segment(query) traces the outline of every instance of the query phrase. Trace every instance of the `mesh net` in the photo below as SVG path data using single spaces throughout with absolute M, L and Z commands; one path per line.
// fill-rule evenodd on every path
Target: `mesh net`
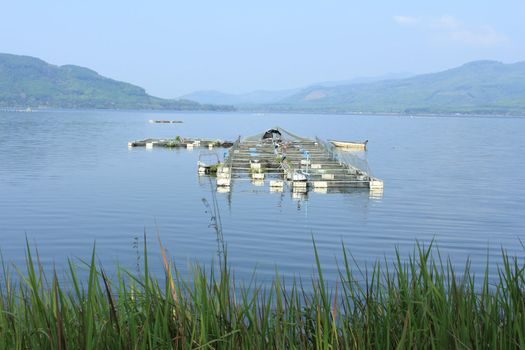
M 268 130 L 268 131 L 272 130 L 276 130 L 280 132 L 281 134 L 281 139 L 285 141 L 312 141 L 312 139 L 307 138 L 299 136 L 288 131 L 280 127 L 274 127 Z M 250 136 L 244 137 L 241 141 L 245 142 L 246 141 L 259 141 L 263 140 L 263 136 L 268 132 L 266 131 Z
M 340 150 L 332 144 L 323 140 L 316 138 L 316 140 L 321 147 L 330 155 L 332 159 L 336 160 L 342 164 L 344 164 L 350 168 L 358 169 L 363 172 L 369 176 L 373 176 L 366 157 L 366 152 L 362 151 L 344 151 Z
M 361 151 L 354 152 L 350 151 L 341 151 L 332 144 L 316 137 L 315 139 L 302 137 L 288 131 L 280 127 L 274 127 L 268 130 L 251 136 L 245 137 L 237 141 L 230 151 L 237 149 L 240 142 L 259 142 L 263 140 L 264 135 L 268 132 L 275 130 L 281 134 L 280 139 L 286 142 L 290 141 L 303 142 L 317 142 L 319 148 L 328 154 L 332 159 L 337 161 L 341 164 L 351 169 L 357 169 L 369 176 L 373 176 L 369 167 L 365 152 Z M 231 158 L 227 160 L 231 162 Z

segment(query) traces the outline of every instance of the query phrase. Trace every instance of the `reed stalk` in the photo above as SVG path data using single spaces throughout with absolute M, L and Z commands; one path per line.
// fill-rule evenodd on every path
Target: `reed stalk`
M 313 254 L 317 268 L 316 274 L 308 279 L 308 288 L 300 281 L 294 280 L 286 285 L 277 270 L 272 285 L 237 285 L 225 251 L 221 252 L 224 261 L 217 267 L 204 268 L 198 264 L 192 266 L 192 279 L 183 279 L 174 264 L 169 260 L 159 238 L 165 277 L 160 280 L 150 272 L 147 249 L 144 243 L 142 269 L 135 273 L 119 267 L 113 281 L 96 262 L 95 246 L 87 266 L 89 273 L 86 280 L 79 280 L 77 264 L 69 261 L 66 282 L 60 283 L 55 271 L 49 280 L 33 250 L 27 244 L 25 269 L 16 268 L 15 278 L 6 263 L 2 264 L 3 279 L 0 288 L 0 349 L 307 349 L 407 348 L 472 349 L 490 348 L 507 349 L 525 348 L 525 264 L 502 250 L 497 277 L 489 279 L 488 264 L 483 276 L 473 276 L 469 261 L 460 271 L 448 260 L 443 261 L 437 248 L 416 246 L 415 252 L 404 261 L 398 251 L 395 260 L 376 262 L 370 270 L 358 268 L 345 246 L 337 283 L 327 285 L 314 242 Z

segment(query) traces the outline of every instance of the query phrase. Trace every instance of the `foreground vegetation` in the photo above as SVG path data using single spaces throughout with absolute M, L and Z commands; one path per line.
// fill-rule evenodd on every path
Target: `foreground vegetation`
M 494 285 L 489 280 L 487 268 L 483 277 L 472 275 L 468 262 L 459 275 L 449 262 L 443 262 L 436 249 L 418 247 L 414 255 L 404 262 L 398 253 L 395 261 L 378 263 L 369 271 L 359 270 L 345 248 L 337 283 L 329 289 L 325 283 L 316 250 L 317 274 L 306 282 L 298 281 L 285 286 L 277 271 L 272 286 L 238 285 L 227 263 L 226 254 L 220 254 L 220 267 L 206 269 L 194 265 L 192 278 L 184 280 L 169 261 L 161 244 L 162 259 L 165 271 L 165 279 L 158 280 L 150 273 L 145 244 L 142 273 L 131 273 L 121 269 L 114 279 L 110 279 L 103 269 L 97 266 L 95 250 L 88 265 L 89 275 L 84 282 L 79 279 L 76 264 L 70 261 L 66 287 L 60 285 L 56 272 L 51 276 L 46 276 L 40 263 L 27 247 L 27 272 L 18 271 L 19 277 L 11 280 L 9 268 L 4 264 L 0 298 L 0 348 L 5 349 L 91 349 L 95 348 L 152 349 L 164 348 L 207 349 L 376 348 L 525 348 L 525 288 L 524 263 L 503 253 Z

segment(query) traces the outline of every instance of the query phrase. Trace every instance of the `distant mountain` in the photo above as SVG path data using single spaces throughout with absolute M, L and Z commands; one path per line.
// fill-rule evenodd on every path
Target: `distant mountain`
M 231 94 L 213 90 L 203 91 L 197 91 L 180 97 L 183 99 L 187 99 L 201 103 L 203 103 L 237 105 L 262 104 L 274 103 L 300 92 L 302 89 L 290 89 L 288 90 L 278 90 L 274 91 L 260 90 L 242 94 Z
M 375 76 L 366 76 L 358 77 L 346 80 L 336 81 L 331 81 L 316 83 L 309 86 L 310 87 L 320 86 L 325 87 L 332 87 L 346 85 L 350 85 L 368 83 L 387 80 L 402 79 L 414 76 L 414 74 L 406 72 L 401 72 L 399 73 L 388 73 L 383 75 Z
M 148 95 L 143 88 L 130 84 L 106 78 L 89 69 L 73 65 L 55 66 L 33 57 L 7 54 L 0 54 L 0 107 L 42 107 L 65 108 L 106 108 L 129 109 L 163 109 L 186 110 L 233 110 L 231 106 L 202 105 L 194 101 L 163 99 Z
M 483 114 L 525 114 L 525 62 L 506 64 L 494 61 L 474 61 L 456 68 L 432 74 L 419 75 L 410 78 L 359 84 L 341 85 L 331 87 L 321 86 L 313 86 L 305 89 L 276 103 L 255 108 L 261 110 L 360 113 L 460 113 Z
M 179 98 L 195 101 L 200 103 L 221 104 L 244 106 L 255 104 L 270 104 L 275 103 L 299 93 L 307 87 L 282 90 L 258 90 L 241 94 L 233 94 L 212 90 L 206 90 L 193 92 L 182 96 Z M 412 75 L 408 73 L 391 73 L 385 75 L 373 77 L 359 77 L 348 80 L 322 82 L 309 85 L 309 87 L 330 87 L 342 85 L 346 85 L 372 82 L 381 80 L 405 78 Z

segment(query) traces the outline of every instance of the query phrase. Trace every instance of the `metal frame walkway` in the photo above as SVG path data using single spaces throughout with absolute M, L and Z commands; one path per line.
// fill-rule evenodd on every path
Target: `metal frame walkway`
M 332 145 L 318 138 L 312 139 L 297 136 L 279 127 L 269 129 L 280 131 L 279 137 L 262 139 L 263 133 L 242 139 L 239 137 L 230 149 L 223 166 L 218 169 L 217 176 L 217 186 L 230 186 L 232 180 L 243 179 L 255 181 L 259 185 L 263 182 L 268 182 L 271 187 L 278 188 L 283 187 L 286 182 L 294 192 L 305 192 L 309 189 L 338 189 L 358 187 L 368 188 L 372 191 L 378 192 L 383 190 L 383 181 L 372 176 L 366 160 L 361 159 L 351 154 L 337 149 Z

